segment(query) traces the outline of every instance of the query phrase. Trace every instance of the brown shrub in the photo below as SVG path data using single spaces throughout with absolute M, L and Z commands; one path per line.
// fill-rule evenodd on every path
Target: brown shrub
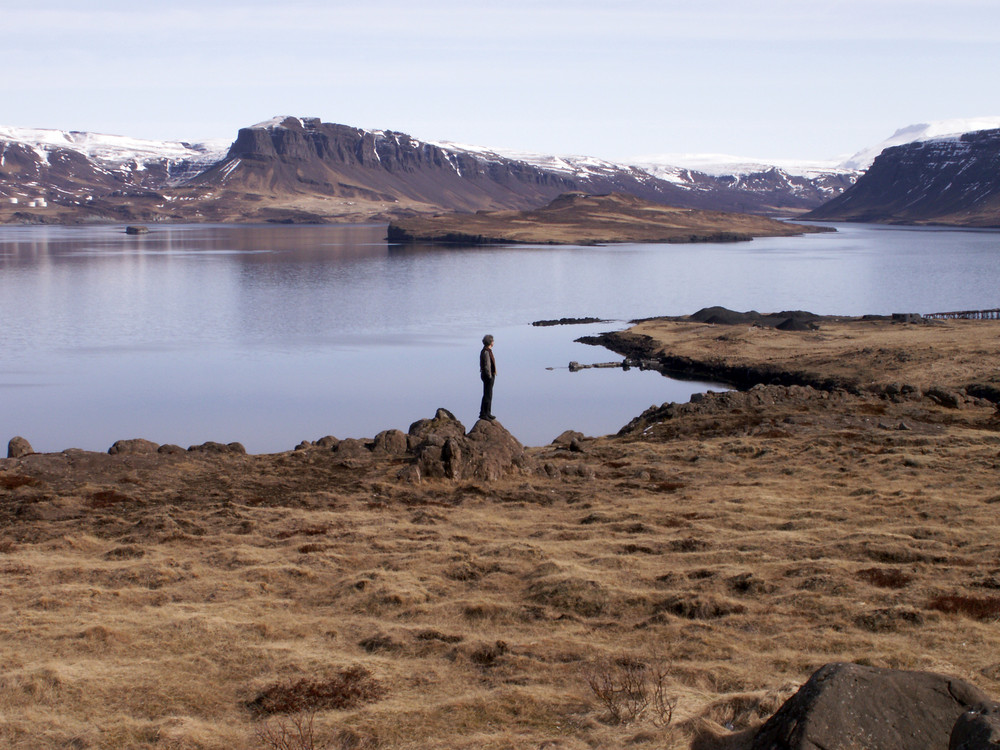
M 463 640 L 463 636 L 445 634 L 433 629 L 428 629 L 416 633 L 415 638 L 420 641 L 439 641 L 445 643 L 457 643 Z
M 678 700 L 666 692 L 666 683 L 669 672 L 668 666 L 658 659 L 641 660 L 624 654 L 613 658 L 605 658 L 589 664 L 583 671 L 583 678 L 595 697 L 608 710 L 608 720 L 614 724 L 627 724 L 648 716 L 655 726 L 662 728 L 670 724 Z
M 935 598 L 928 604 L 928 608 L 949 614 L 963 614 L 981 620 L 992 620 L 1000 616 L 1000 597 L 985 597 L 981 598 L 959 595 L 943 595 Z
M 393 639 L 390 635 L 378 634 L 361 640 L 358 645 L 368 653 L 383 652 L 390 652 L 402 650 L 402 645 Z
M 509 648 L 506 642 L 499 640 L 492 644 L 484 644 L 475 649 L 471 654 L 470 657 L 473 662 L 483 668 L 489 668 L 495 666 L 500 658 L 509 652 Z
M 900 625 L 919 625 L 924 623 L 924 617 L 920 612 L 908 608 L 894 607 L 872 610 L 858 615 L 854 621 L 857 626 L 871 632 L 888 632 L 897 630 Z
M 265 750 L 320 750 L 326 748 L 333 750 L 375 750 L 379 744 L 376 738 L 359 734 L 349 729 L 341 729 L 334 736 L 331 744 L 319 738 L 314 728 L 315 713 L 293 715 L 286 717 L 273 717 L 258 724 L 255 728 L 255 735 L 258 742 Z
M 329 524 L 315 524 L 315 525 L 286 529 L 275 534 L 275 539 L 282 540 L 288 539 L 294 536 L 319 536 L 327 534 L 330 529 Z
M 702 551 L 706 550 L 711 546 L 709 542 L 705 540 L 691 537 L 673 540 L 669 543 L 669 547 L 672 551 L 686 553 Z
M 746 607 L 740 603 L 714 597 L 691 594 L 676 594 L 665 599 L 654 605 L 654 613 L 659 614 L 665 612 L 688 619 L 715 619 L 733 614 L 740 614 L 746 612 Z
M 891 568 L 886 569 L 880 568 L 867 568 L 856 573 L 857 578 L 879 587 L 897 589 L 905 587 L 912 580 L 912 576 L 908 575 L 899 569 Z
M 138 547 L 131 545 L 126 545 L 114 548 L 105 553 L 104 559 L 109 560 L 118 560 L 137 559 L 142 558 L 145 554 L 144 550 Z
M 384 694 L 384 688 L 374 679 L 369 671 L 359 664 L 345 669 L 326 679 L 303 678 L 293 682 L 275 683 L 263 690 L 252 700 L 243 705 L 258 718 L 276 714 L 292 714 L 313 712 L 319 710 L 343 710 L 379 700 Z
M 531 584 L 528 589 L 528 597 L 538 603 L 560 610 L 568 611 L 586 617 L 593 617 L 604 613 L 609 603 L 609 596 L 606 590 L 594 581 L 568 577 L 569 578 L 547 579 Z

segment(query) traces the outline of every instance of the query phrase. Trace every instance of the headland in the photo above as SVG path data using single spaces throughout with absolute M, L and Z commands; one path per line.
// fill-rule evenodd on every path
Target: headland
M 471 245 L 507 244 L 566 244 L 583 245 L 625 243 L 678 243 L 748 241 L 755 237 L 788 236 L 833 230 L 826 227 L 793 224 L 755 215 L 672 207 L 624 194 L 593 195 L 567 192 L 541 208 L 519 211 L 479 211 L 475 213 L 452 213 L 396 219 L 389 224 L 387 235 L 389 241 L 397 243 L 441 243 Z

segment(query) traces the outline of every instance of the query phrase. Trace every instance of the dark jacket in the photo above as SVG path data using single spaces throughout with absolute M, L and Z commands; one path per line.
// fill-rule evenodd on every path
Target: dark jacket
M 480 365 L 481 379 L 485 381 L 494 379 L 496 374 L 496 368 L 495 361 L 489 348 L 484 346 L 480 355 Z

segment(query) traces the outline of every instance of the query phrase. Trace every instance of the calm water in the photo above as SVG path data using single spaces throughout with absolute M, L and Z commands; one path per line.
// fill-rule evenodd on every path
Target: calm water
M 42 452 L 74 447 L 105 451 L 116 439 L 138 437 L 185 446 L 210 440 L 243 442 L 251 453 L 288 450 L 304 438 L 372 436 L 384 428 L 404 428 L 443 405 L 470 427 L 479 411 L 478 351 L 483 333 L 493 333 L 499 370 L 493 412 L 525 444 L 545 444 L 567 427 L 591 434 L 614 432 L 648 405 L 683 400 L 707 385 L 671 381 L 655 373 L 598 369 L 569 374 L 566 363 L 611 361 L 616 354 L 572 342 L 582 334 L 622 327 L 629 318 L 689 313 L 708 305 L 765 311 L 800 309 L 832 314 L 927 312 L 1000 306 L 1000 232 L 841 225 L 835 234 L 712 245 L 647 245 L 462 249 L 386 246 L 383 227 L 187 226 L 155 227 L 150 235 L 130 237 L 119 227 L 0 227 L 0 441 L 20 433 Z M 565 316 L 599 316 L 616 322 L 594 326 L 531 327 L 531 321 Z

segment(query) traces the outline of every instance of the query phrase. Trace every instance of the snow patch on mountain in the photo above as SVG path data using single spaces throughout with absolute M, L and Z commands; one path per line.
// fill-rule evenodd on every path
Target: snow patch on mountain
M 855 170 L 843 167 L 837 160 L 810 161 L 787 159 L 762 159 L 742 157 L 725 154 L 713 154 L 667 153 L 653 155 L 639 156 L 629 160 L 630 164 L 646 170 L 657 176 L 675 174 L 679 170 L 695 171 L 715 177 L 732 176 L 737 177 L 766 172 L 776 168 L 790 175 L 811 179 L 834 173 L 848 173 Z
M 188 161 L 192 163 L 208 165 L 224 158 L 230 146 L 230 140 L 218 139 L 195 143 L 138 139 L 129 137 L 76 131 L 66 131 L 0 126 L 0 141 L 18 143 L 33 149 L 42 161 L 47 163 L 51 152 L 58 149 L 73 150 L 106 167 L 142 170 L 150 163 L 163 161 L 176 162 Z
M 860 151 L 844 161 L 840 166 L 851 169 L 867 170 L 875 159 L 884 149 L 919 141 L 940 140 L 957 138 L 967 133 L 1000 128 L 1000 117 L 980 117 L 978 118 L 952 119 L 911 125 L 900 129 L 887 139 L 880 143 Z
M 490 148 L 445 141 L 429 141 L 430 145 L 438 147 L 447 152 L 467 154 L 486 161 L 498 161 L 511 160 L 521 162 L 546 171 L 578 178 L 602 176 L 624 172 L 637 173 L 636 168 L 630 165 L 621 164 L 594 157 L 578 155 L 550 155 L 503 148 Z

